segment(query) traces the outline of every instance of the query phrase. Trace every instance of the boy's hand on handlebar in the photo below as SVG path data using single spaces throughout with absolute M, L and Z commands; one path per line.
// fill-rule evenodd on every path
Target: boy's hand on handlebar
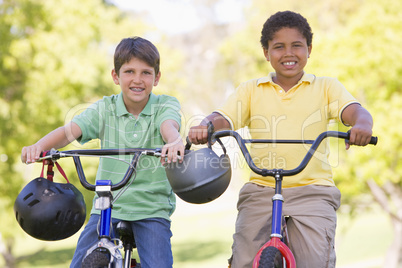
M 192 143 L 196 145 L 200 144 L 204 144 L 208 142 L 208 126 L 200 125 L 199 126 L 195 126 L 190 128 L 188 135 L 188 137 L 191 142 Z
M 33 145 L 25 147 L 22 148 L 21 159 L 22 162 L 26 164 L 28 164 L 36 162 L 39 158 L 42 151 L 44 151 L 42 147 L 36 144 L 33 144 Z
M 179 160 L 180 163 L 183 161 L 184 151 L 184 146 L 183 142 L 181 138 L 179 138 L 175 141 L 170 143 L 165 144 L 162 148 L 161 155 L 161 165 L 165 165 L 172 162 L 176 162 Z M 181 156 L 180 159 L 179 159 L 179 155 Z
M 372 136 L 372 132 L 371 128 L 366 127 L 357 125 L 355 125 L 348 131 L 350 134 L 349 141 L 345 142 L 346 150 L 350 149 L 350 145 L 364 146 L 368 145 L 370 141 Z

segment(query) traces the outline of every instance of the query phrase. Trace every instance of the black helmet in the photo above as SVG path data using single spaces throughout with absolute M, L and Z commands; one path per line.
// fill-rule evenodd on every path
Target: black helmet
M 40 240 L 52 241 L 64 239 L 73 235 L 81 228 L 84 223 L 86 216 L 86 205 L 82 194 L 75 186 L 69 183 L 56 183 L 42 177 L 38 177 L 27 184 L 18 195 L 14 205 L 14 210 L 17 221 L 23 230 L 31 236 Z
M 182 163 L 177 162 L 168 164 L 166 167 L 166 174 L 173 190 L 181 199 L 187 202 L 199 204 L 209 202 L 217 198 L 224 193 L 230 183 L 231 175 L 231 167 L 229 157 L 225 154 L 219 157 L 211 148 L 203 148 L 192 152 L 185 155 Z

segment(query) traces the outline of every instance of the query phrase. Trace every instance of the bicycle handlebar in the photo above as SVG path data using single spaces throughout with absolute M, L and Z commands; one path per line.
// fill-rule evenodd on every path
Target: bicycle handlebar
M 314 140 L 283 140 L 243 139 L 237 132 L 230 130 L 224 130 L 213 133 L 211 139 L 213 140 L 229 136 L 234 137 L 238 144 L 242 152 L 245 159 L 251 170 L 257 174 L 264 176 L 270 176 L 274 177 L 278 174 L 285 176 L 290 176 L 295 175 L 303 171 L 311 159 L 315 152 L 318 147 L 323 140 L 328 137 L 332 137 L 341 138 L 347 140 L 350 138 L 350 133 L 347 133 L 335 131 L 327 131 L 322 133 Z M 298 167 L 290 170 L 276 169 L 262 169 L 257 167 L 252 159 L 248 150 L 245 143 L 277 143 L 300 144 L 312 144 L 310 148 L 301 162 Z M 377 145 L 378 137 L 372 137 L 369 144 Z
M 147 155 L 151 156 L 160 157 L 161 155 L 161 148 L 154 149 L 134 148 L 127 148 L 125 149 L 96 149 L 78 150 L 58 151 L 53 149 L 49 151 L 42 157 L 38 159 L 38 162 L 45 160 L 49 160 L 56 161 L 61 158 L 67 157 L 71 157 L 73 158 L 77 173 L 82 186 L 88 190 L 95 191 L 95 185 L 89 183 L 86 178 L 83 169 L 80 158 L 80 156 L 101 156 L 124 155 L 133 155 L 131 162 L 122 180 L 116 184 L 111 186 L 111 190 L 119 190 L 127 184 L 133 173 L 137 164 L 138 160 L 141 155 Z

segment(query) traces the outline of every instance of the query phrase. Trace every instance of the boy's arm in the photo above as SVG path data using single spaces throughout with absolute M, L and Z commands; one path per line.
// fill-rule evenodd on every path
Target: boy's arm
M 346 146 L 346 149 L 349 149 L 350 145 L 366 146 L 369 142 L 371 138 L 372 134 L 373 120 L 371 114 L 364 108 L 360 105 L 355 103 L 346 107 L 342 113 L 342 121 L 346 124 L 352 126 L 350 130 L 350 137 L 349 142 Z
M 161 158 L 161 163 L 164 164 L 166 163 L 165 157 L 167 157 L 167 163 L 174 162 L 178 161 L 176 160 L 178 155 L 184 156 L 184 145 L 179 132 L 180 125 L 174 120 L 168 119 L 161 124 L 160 130 L 163 140 L 167 143 L 162 147 Z M 182 162 L 182 159 L 179 161 Z
M 203 144 L 207 143 L 208 137 L 208 129 L 207 125 L 210 121 L 212 123 L 214 127 L 214 131 L 217 131 L 231 128 L 230 124 L 227 119 L 220 114 L 215 112 L 212 113 L 205 118 L 203 120 L 198 126 L 191 127 L 189 132 L 188 135 L 189 140 L 194 144 Z
M 37 142 L 31 146 L 23 147 L 21 157 L 22 162 L 27 163 L 32 163 L 36 161 L 39 157 L 41 152 L 49 150 L 53 148 L 58 149 L 64 147 L 82 135 L 82 132 L 80 128 L 76 123 L 71 122 L 66 125 L 62 127 L 56 129 L 46 135 Z

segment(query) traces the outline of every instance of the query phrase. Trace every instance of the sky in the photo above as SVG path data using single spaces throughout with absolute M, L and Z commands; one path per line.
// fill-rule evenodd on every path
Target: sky
M 184 33 L 195 29 L 201 26 L 204 20 L 197 11 L 193 0 L 144 0 L 140 1 L 136 0 L 111 0 L 115 5 L 122 9 L 135 11 L 148 12 L 154 24 L 161 30 L 167 33 Z M 216 17 L 214 19 L 222 23 L 231 22 L 241 20 L 243 15 L 242 11 L 248 0 L 220 0 L 215 8 Z

